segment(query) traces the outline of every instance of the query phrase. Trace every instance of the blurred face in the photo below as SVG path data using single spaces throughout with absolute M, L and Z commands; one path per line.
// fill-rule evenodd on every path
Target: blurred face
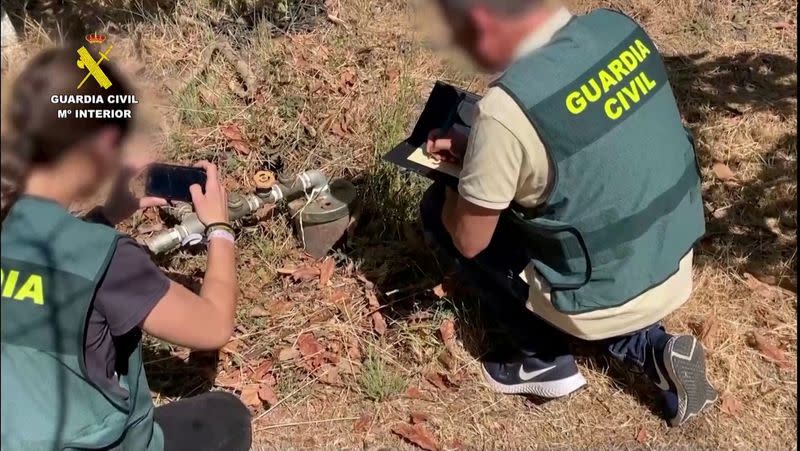
M 89 195 L 94 193 L 119 172 L 122 166 L 123 149 L 122 145 L 123 137 L 122 131 L 118 127 L 107 126 L 88 138 L 78 147 L 76 154 L 82 158 L 80 166 L 85 168 L 85 173 L 81 178 L 83 182 L 85 194 Z
M 462 13 L 452 13 L 444 12 L 451 30 L 454 43 L 468 54 L 481 69 L 490 72 L 499 72 L 505 70 L 512 61 L 517 44 L 514 27 L 510 26 L 513 22 L 513 18 L 505 17 L 482 6 L 475 6 Z

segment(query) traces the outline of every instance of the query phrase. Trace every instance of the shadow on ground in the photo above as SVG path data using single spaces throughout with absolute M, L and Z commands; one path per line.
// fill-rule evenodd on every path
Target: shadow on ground
M 715 257 L 732 256 L 743 262 L 738 269 L 743 271 L 772 272 L 784 288 L 796 291 L 796 244 L 797 210 L 796 206 L 797 132 L 783 134 L 767 152 L 760 153 L 758 173 L 746 181 L 729 181 L 725 183 L 712 183 L 705 188 L 707 233 L 700 247 L 700 253 Z M 744 117 L 758 113 L 769 113 L 788 121 L 797 114 L 796 59 L 769 53 L 742 52 L 731 56 L 707 58 L 705 53 L 673 56 L 665 59 L 682 114 L 693 130 L 697 139 L 697 153 L 702 167 L 707 168 L 714 164 L 714 149 L 709 148 L 704 135 L 716 132 L 703 129 L 722 119 Z M 737 161 L 726 162 L 735 172 Z
M 167 345 L 151 345 L 143 345 L 143 357 L 148 381 L 151 391 L 159 394 L 163 397 L 172 398 L 181 398 L 196 395 L 210 390 L 213 386 L 216 374 L 217 358 L 217 352 L 190 352 L 187 358 L 173 354 Z
M 122 28 L 128 25 L 149 20 L 153 16 L 173 13 L 176 5 L 176 0 L 137 0 L 132 6 L 120 1 L 101 2 L 97 0 L 82 1 L 70 0 L 11 0 L 3 2 L 3 7 L 18 32 L 26 33 L 26 21 L 35 26 L 41 26 L 50 38 L 57 42 L 68 40 L 82 40 L 86 34 L 115 27 Z

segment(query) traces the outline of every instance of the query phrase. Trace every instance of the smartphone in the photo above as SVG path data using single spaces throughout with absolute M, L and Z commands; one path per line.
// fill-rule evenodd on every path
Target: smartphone
M 168 200 L 173 200 L 191 202 L 190 185 L 199 184 L 204 191 L 207 177 L 204 169 L 193 167 L 164 164 L 159 163 L 150 165 L 147 171 L 145 189 L 145 194 L 148 196 L 159 197 Z

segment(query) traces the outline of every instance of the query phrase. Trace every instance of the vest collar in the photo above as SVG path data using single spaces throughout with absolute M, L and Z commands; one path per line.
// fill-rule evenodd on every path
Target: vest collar
M 567 8 L 562 6 L 558 8 L 537 28 L 528 34 L 521 42 L 518 46 L 515 52 L 515 61 L 524 57 L 548 43 L 556 33 L 568 23 L 573 16 Z

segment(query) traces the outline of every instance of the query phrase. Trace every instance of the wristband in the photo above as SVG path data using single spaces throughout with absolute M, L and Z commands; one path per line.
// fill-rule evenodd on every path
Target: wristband
M 206 240 L 207 242 L 215 238 L 218 238 L 226 240 L 232 243 L 235 243 L 235 239 L 234 234 L 226 230 L 221 228 L 210 231 L 207 235 Z
M 214 226 L 207 228 L 206 231 L 205 235 L 208 236 L 213 232 L 219 230 L 221 230 L 231 234 L 235 236 L 235 232 L 233 228 L 229 226 L 219 225 L 214 225 Z
M 205 226 L 205 231 L 206 235 L 211 229 L 218 228 L 223 227 L 233 231 L 232 227 L 229 223 L 225 222 L 215 222 L 209 224 Z

